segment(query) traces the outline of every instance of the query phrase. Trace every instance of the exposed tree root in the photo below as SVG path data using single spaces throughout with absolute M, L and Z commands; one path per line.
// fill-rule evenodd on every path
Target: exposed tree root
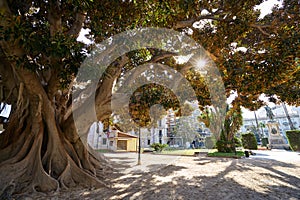
M 27 155 L 23 159 L 19 161 L 14 157 L 0 164 L 0 168 L 1 180 L 4 180 L 4 182 L 1 182 L 1 187 L 6 185 L 13 180 L 16 182 L 16 189 L 15 187 L 16 192 L 29 192 L 38 191 L 45 192 L 50 191 L 57 190 L 58 186 L 58 182 L 52 178 L 45 172 L 41 163 L 40 156 L 40 149 L 42 142 L 42 135 L 40 134 L 35 137 L 30 138 L 25 142 L 33 145 L 26 145 L 26 147 L 30 149 Z M 32 140 L 28 142 L 28 140 Z M 31 142 L 33 139 L 33 143 Z M 5 178 L 2 177 L 5 176 Z
M 73 120 L 61 121 L 61 112 L 57 112 L 55 104 L 47 94 L 44 89 L 31 73 L 17 68 L 20 80 L 16 106 L 15 106 L 7 129 L 0 136 L 0 195 L 13 182 L 14 187 L 10 187 L 15 195 L 26 193 L 39 192 L 47 193 L 79 186 L 91 188 L 105 187 L 109 185 L 105 180 L 105 172 L 113 170 L 104 156 L 101 156 L 91 150 L 81 139 L 75 131 L 75 125 Z M 84 130 L 89 127 L 83 127 Z
M 110 185 L 104 182 L 105 178 L 104 171 L 112 169 L 105 157 L 90 152 L 76 134 L 70 136 L 71 140 L 67 139 L 61 131 L 61 130 L 55 122 L 55 117 L 51 120 L 43 119 L 41 110 L 41 103 L 36 103 L 34 107 L 23 104 L 20 109 L 24 111 L 20 121 L 16 118 L 11 118 L 17 121 L 10 122 L 16 125 L 18 121 L 23 123 L 16 126 L 21 128 L 12 128 L 10 133 L 4 133 L 16 137 L 20 137 L 17 139 L 9 140 L 7 146 L 0 151 L 1 158 L 0 159 L 0 188 L 5 188 L 13 181 L 15 182 L 14 193 L 16 195 L 25 193 L 40 192 L 47 193 L 78 186 L 91 188 L 106 187 Z M 28 109 L 22 109 L 23 106 Z

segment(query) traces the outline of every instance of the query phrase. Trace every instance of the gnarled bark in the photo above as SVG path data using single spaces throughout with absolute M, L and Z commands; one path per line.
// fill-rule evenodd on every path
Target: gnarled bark
M 93 153 L 91 149 L 87 149 L 87 145 L 83 142 L 75 131 L 71 132 L 67 131 L 69 126 L 73 131 L 74 121 L 70 120 L 64 122 L 57 120 L 62 112 L 57 112 L 55 103 L 51 101 L 48 95 L 35 74 L 25 69 L 19 68 L 15 68 L 16 77 L 19 77 L 17 84 L 19 88 L 17 105 L 13 111 L 8 128 L 0 136 L 0 188 L 3 188 L 0 193 L 9 185 L 14 181 L 14 194 L 36 192 L 45 192 L 56 191 L 62 188 L 67 188 L 76 186 L 93 187 L 100 187 L 108 185 L 105 181 L 104 171 L 110 170 L 111 168 L 108 162 L 103 156 Z

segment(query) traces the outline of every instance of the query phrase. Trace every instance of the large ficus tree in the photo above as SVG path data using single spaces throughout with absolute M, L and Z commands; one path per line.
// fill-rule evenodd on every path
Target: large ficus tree
M 199 1 L 158 1 L 154 0 L 140 1 L 78 0 L 74 1 L 46 0 L 33 1 L 25 0 L 0 0 L 0 58 L 0 73 L 2 81 L 1 102 L 13 105 L 7 128 L 0 136 L 0 189 L 10 184 L 15 184 L 14 193 L 38 191 L 54 191 L 60 188 L 67 188 L 79 185 L 87 187 L 99 187 L 105 185 L 104 171 L 110 168 L 109 164 L 102 156 L 92 153 L 78 135 L 87 134 L 89 126 L 92 122 L 85 119 L 85 115 L 90 110 L 84 110 L 85 106 L 74 106 L 79 119 L 87 122 L 80 128 L 81 133 L 77 132 L 72 113 L 72 94 L 80 96 L 80 90 L 74 91 L 73 83 L 78 69 L 94 44 L 88 45 L 76 41 L 82 28 L 90 28 L 89 36 L 96 44 L 118 33 L 135 28 L 148 27 L 164 27 L 173 29 L 186 34 L 191 37 L 206 49 L 217 64 L 223 77 L 227 95 L 234 91 L 239 95 L 234 103 L 252 108 L 257 106 L 259 94 L 266 93 L 271 96 L 276 94 L 283 100 L 299 104 L 299 83 L 294 85 L 294 81 L 299 81 L 299 31 L 299 1 L 285 1 L 282 9 L 274 9 L 273 13 L 262 19 L 258 18 L 260 13 L 253 8 L 263 0 L 242 1 L 238 0 L 230 1 L 207 0 Z M 174 61 L 173 54 L 164 51 L 144 48 L 139 51 L 125 54 L 113 62 L 99 81 L 94 99 L 82 98 L 79 105 L 89 104 L 95 102 L 98 121 L 111 117 L 111 106 L 112 88 L 125 72 L 140 64 L 151 62 L 158 62 L 168 64 L 175 69 L 182 70 L 183 75 L 191 82 L 201 106 L 210 105 L 209 94 L 202 78 L 187 66 L 178 64 Z M 132 101 L 130 105 L 134 111 L 134 104 L 151 106 L 148 99 L 146 103 Z M 245 47 L 248 52 L 242 52 L 232 48 L 233 42 L 239 47 Z M 152 96 L 155 101 L 170 107 L 175 106 L 158 100 Z M 142 51 L 147 51 L 147 55 L 143 55 Z M 293 90 L 285 90 L 291 86 Z M 170 93 L 170 98 L 176 97 Z M 145 90 L 151 93 L 151 89 Z

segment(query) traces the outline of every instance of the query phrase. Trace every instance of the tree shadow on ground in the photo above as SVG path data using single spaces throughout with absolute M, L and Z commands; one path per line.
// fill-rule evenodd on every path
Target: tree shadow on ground
M 133 158 L 121 157 L 107 157 L 107 158 L 109 161 L 111 165 L 114 169 L 118 171 L 124 169 L 130 168 L 134 159 Z
M 300 164 L 298 165 L 267 159 L 256 159 L 254 160 L 248 159 L 213 158 L 203 157 L 197 158 L 190 158 L 191 165 L 185 165 L 178 162 L 170 165 L 164 164 L 156 164 L 148 165 L 149 172 L 141 170 L 133 170 L 129 172 L 118 173 L 111 177 L 112 188 L 103 188 L 92 190 L 84 190 L 75 192 L 68 196 L 69 199 L 167 199 L 225 199 L 253 199 L 257 200 L 274 199 L 300 199 L 300 172 L 297 168 Z M 122 157 L 117 164 L 129 167 L 132 162 L 131 158 L 125 159 Z M 184 174 L 189 172 L 189 175 Z
M 116 187 L 112 188 L 111 194 L 107 196 L 102 196 L 102 198 L 109 199 L 219 199 L 300 199 L 300 178 L 297 173 L 289 174 L 278 169 L 277 168 L 295 169 L 296 165 L 277 161 L 258 159 L 253 162 L 253 160 L 245 159 L 215 158 L 200 158 L 194 160 L 195 164 L 195 168 L 208 164 L 213 165 L 217 168 L 217 163 L 229 163 L 226 168 L 213 176 L 204 174 L 195 174 L 191 177 L 181 176 L 176 176 L 176 172 L 183 170 L 187 170 L 187 168 L 174 165 L 165 165 L 167 166 L 155 165 L 151 167 L 154 169 L 160 169 L 149 173 L 136 172 L 134 171 L 126 175 L 129 179 L 125 178 L 115 180 Z M 250 172 L 260 174 L 255 177 L 251 177 Z M 256 187 L 252 184 L 253 179 L 255 181 Z M 117 185 L 127 185 L 123 188 Z M 235 176 L 228 175 L 235 172 Z M 244 185 L 243 181 L 248 183 Z M 258 186 L 259 191 L 256 190 Z
M 256 153 L 256 156 L 264 156 L 268 157 L 269 155 L 268 154 L 258 153 L 256 151 L 255 155 Z

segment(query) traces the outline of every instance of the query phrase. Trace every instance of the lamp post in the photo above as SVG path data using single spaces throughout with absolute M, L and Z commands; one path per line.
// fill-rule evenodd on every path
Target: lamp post
M 141 133 L 140 128 L 139 126 L 139 130 L 138 139 L 139 137 L 138 142 L 139 143 L 138 150 L 138 160 L 137 165 L 141 165 Z

